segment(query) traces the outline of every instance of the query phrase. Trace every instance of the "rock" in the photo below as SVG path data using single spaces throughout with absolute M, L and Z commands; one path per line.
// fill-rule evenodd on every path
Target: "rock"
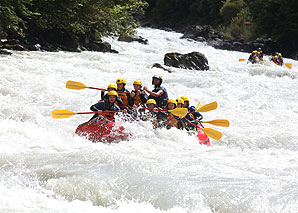
M 89 48 L 87 47 L 88 50 L 96 51 L 101 52 L 105 52 L 118 53 L 118 51 L 114 50 L 111 48 L 111 44 L 107 42 L 98 41 L 94 41 L 89 44 Z
M 12 55 L 12 53 L 8 51 L 0 49 L 0 54 L 3 55 Z
M 174 72 L 170 70 L 165 68 L 160 64 L 158 63 L 154 63 L 152 67 L 153 68 L 158 68 L 163 69 L 163 70 L 168 72 L 170 73 Z
M 140 36 L 120 36 L 118 39 L 118 41 L 131 42 L 132 42 L 136 41 L 140 43 L 148 45 L 146 44 L 148 44 L 148 40 Z
M 3 44 L 3 48 L 11 50 L 26 51 L 28 50 L 21 45 L 19 44 Z
M 191 25 L 184 28 L 179 31 L 183 33 L 183 36 L 180 38 L 190 38 L 197 41 L 202 41 L 202 37 L 203 38 L 206 40 L 213 40 L 218 38 L 221 39 L 224 37 L 224 34 L 220 31 L 214 29 L 210 26 L 206 25 L 201 26 L 199 25 Z
M 202 53 L 196 52 L 192 52 L 187 54 L 183 54 L 177 53 L 173 52 L 175 53 L 167 53 L 164 57 L 164 63 L 165 65 L 174 67 L 186 69 L 203 70 L 208 70 L 209 68 L 208 61 L 206 57 Z

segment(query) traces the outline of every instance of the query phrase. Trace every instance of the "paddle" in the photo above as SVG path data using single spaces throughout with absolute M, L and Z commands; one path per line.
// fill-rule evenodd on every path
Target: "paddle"
M 221 136 L 222 138 L 222 133 L 218 131 L 211 128 L 203 128 L 199 126 L 192 123 L 188 120 L 189 124 L 190 124 L 196 127 L 201 129 L 206 135 L 216 140 L 220 140 Z
M 107 89 L 98 88 L 90 87 L 87 86 L 82 83 L 74 81 L 69 80 L 68 82 L 67 80 L 66 87 L 66 88 L 71 89 L 79 90 L 88 88 L 90 89 L 94 89 L 103 91 L 107 91 Z
M 68 89 L 72 89 L 79 90 L 88 88 L 89 89 L 94 89 L 104 91 L 109 91 L 106 89 L 101 88 L 89 87 L 80 82 L 73 81 L 69 80 L 68 82 L 67 80 L 66 87 Z M 118 92 L 116 93 L 130 93 L 128 92 L 116 91 Z
M 55 119 L 63 118 L 67 118 L 72 116 L 76 114 L 94 114 L 99 112 L 74 112 L 67 110 L 59 110 L 57 109 L 52 111 L 52 117 Z M 162 111 L 167 111 L 172 113 L 176 116 L 181 117 L 187 116 L 186 115 L 188 111 L 186 108 L 178 108 L 171 110 L 167 110 L 157 109 L 155 110 Z M 112 113 L 123 112 L 121 111 L 106 111 L 108 110 L 101 112 L 103 113 Z M 146 109 L 145 107 L 144 109 Z
M 285 63 L 285 65 L 288 69 L 292 69 L 292 63 Z
M 174 115 L 180 117 L 185 117 L 187 115 L 188 111 L 188 109 L 186 108 L 176 108 L 172 110 L 156 109 L 142 108 L 143 109 L 152 110 L 159 111 L 170 112 Z
M 196 108 L 198 111 L 199 109 L 200 107 L 201 109 L 201 104 L 199 100 Z
M 230 124 L 228 120 L 220 119 L 216 119 L 218 120 L 206 121 L 202 121 L 202 123 L 208 123 L 213 125 L 225 127 L 229 127 Z
M 201 107 L 194 112 L 206 112 L 214 110 L 217 108 L 217 102 L 215 101 L 213 102 L 212 102 Z
M 196 126 L 199 128 L 208 136 L 216 140 L 220 140 L 222 136 L 222 133 L 214 129 L 210 128 L 203 128 Z
M 63 109 L 61 110 L 57 109 L 52 111 L 52 116 L 54 119 L 67 118 L 72 116 L 76 114 L 94 114 L 99 112 L 78 112 L 78 113 L 67 110 L 63 110 Z M 112 113 L 110 112 L 114 113 L 121 112 L 123 111 L 104 111 L 101 113 Z
M 247 59 L 241 58 L 239 58 L 238 61 L 241 62 L 246 60 Z

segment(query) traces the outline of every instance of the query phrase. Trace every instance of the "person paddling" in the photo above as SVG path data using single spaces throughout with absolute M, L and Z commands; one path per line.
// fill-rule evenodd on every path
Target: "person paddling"
M 263 53 L 261 48 L 258 48 L 257 55 L 260 61 L 263 61 Z
M 167 113 L 160 111 L 160 108 L 157 107 L 157 104 L 155 100 L 153 99 L 148 99 L 146 103 L 147 110 L 150 110 L 148 111 L 140 110 L 141 115 L 141 119 L 144 121 L 150 119 L 154 127 L 155 128 L 159 128 L 164 126 L 163 122 L 167 117 L 168 116 Z
M 122 78 L 118 78 L 116 81 L 117 87 L 117 91 L 119 94 L 119 96 L 122 100 L 123 105 L 119 107 L 123 110 L 124 109 L 125 109 L 130 106 L 131 108 L 133 104 L 133 102 L 132 98 L 128 90 L 126 89 L 125 88 L 126 84 L 126 80 Z
M 107 88 L 107 90 L 108 92 L 113 91 L 116 91 L 117 90 L 117 86 L 113 84 L 109 84 Z M 99 102 L 105 99 L 108 99 L 108 93 L 106 94 L 105 93 L 103 90 L 101 93 L 101 100 L 97 101 Z M 116 104 L 120 107 L 121 106 L 123 106 L 122 99 L 118 96 L 116 100 Z
M 251 55 L 249 57 L 248 62 L 251 62 L 252 64 L 257 63 L 257 51 L 255 50 L 253 51 L 252 51 Z
M 282 54 L 280 53 L 278 53 L 278 65 L 282 66 L 284 64 Z
M 110 121 L 114 121 L 114 117 L 115 113 L 113 112 L 106 112 L 106 113 L 103 111 L 113 111 L 117 112 L 121 111 L 120 107 L 117 105 L 115 103 L 118 96 L 118 93 L 115 91 L 109 91 L 107 99 L 103 99 L 102 101 L 91 106 L 90 109 L 91 110 L 99 113 L 95 113 L 91 119 L 89 120 L 91 120 L 99 116 L 100 113 L 102 116 Z
M 145 85 L 143 90 L 150 94 L 148 98 L 150 99 L 154 99 L 156 102 L 158 107 L 165 108 L 167 104 L 168 100 L 168 95 L 167 90 L 163 87 L 161 85 L 163 81 L 163 79 L 161 76 L 155 75 L 152 78 L 152 85 L 154 85 L 154 90 L 153 88 L 152 92 L 148 90 L 148 89 Z
M 145 105 L 147 101 L 148 97 L 144 90 L 142 90 L 142 82 L 139 80 L 135 80 L 133 83 L 134 90 L 130 93 L 133 101 L 133 108 L 136 108 L 140 106 L 141 105 L 145 106 Z
M 203 117 L 199 112 L 195 112 L 196 110 L 195 106 L 190 106 L 190 102 L 188 97 L 184 96 L 183 96 L 180 98 L 184 100 L 184 103 L 183 107 L 188 109 L 189 114 L 190 113 L 189 115 L 194 119 L 199 122 L 199 121 L 203 119 Z M 188 118 L 190 117 L 187 117 L 189 120 L 193 120 Z

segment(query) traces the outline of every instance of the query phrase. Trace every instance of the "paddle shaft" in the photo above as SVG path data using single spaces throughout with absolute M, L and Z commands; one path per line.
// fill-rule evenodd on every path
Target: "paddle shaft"
M 92 89 L 104 91 L 109 91 L 107 89 L 99 88 L 92 87 L 88 87 L 86 88 Z M 129 94 L 130 92 L 119 91 L 115 91 L 118 93 L 122 93 Z

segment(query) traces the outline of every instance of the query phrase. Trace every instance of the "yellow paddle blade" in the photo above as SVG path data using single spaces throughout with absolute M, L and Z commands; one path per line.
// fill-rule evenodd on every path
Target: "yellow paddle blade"
M 206 135 L 216 140 L 220 140 L 221 136 L 222 138 L 222 133 L 216 130 L 209 128 L 202 128 L 201 127 L 202 131 L 204 131 Z
M 52 116 L 54 119 L 67 118 L 73 115 L 77 114 L 77 113 L 67 110 L 53 110 L 52 112 Z
M 216 101 L 211 103 L 210 103 L 203 106 L 197 110 L 195 111 L 200 112 L 207 112 L 213 110 L 215 110 L 217 107 L 217 102 Z
M 202 121 L 202 123 L 208 123 L 213 125 L 225 127 L 229 127 L 230 124 L 228 120 L 220 119 L 216 119 L 218 120 L 206 121 Z
M 292 69 L 292 63 L 285 63 L 285 65 L 288 69 Z
M 176 108 L 172 110 L 167 110 L 170 112 L 174 115 L 180 117 L 185 117 L 187 115 L 188 111 L 188 109 L 186 108 Z
M 247 59 L 241 58 L 239 58 L 238 61 L 241 62 L 246 60 Z
M 198 111 L 201 106 L 200 100 L 197 105 L 196 109 L 197 109 Z
M 71 80 L 67 81 L 66 86 L 66 88 L 71 89 L 81 90 L 82 89 L 88 88 L 87 86 L 79 82 L 73 81 L 69 81 Z

